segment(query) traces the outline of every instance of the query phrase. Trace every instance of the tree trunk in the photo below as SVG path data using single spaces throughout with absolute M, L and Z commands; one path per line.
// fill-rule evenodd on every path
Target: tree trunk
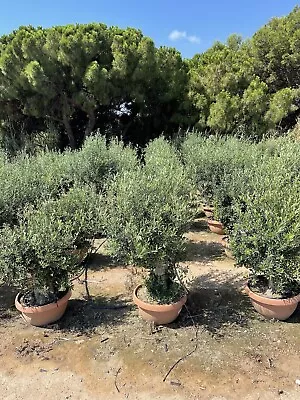
M 126 137 L 127 133 L 133 122 L 133 120 L 130 120 L 126 125 L 122 133 L 122 137 L 126 142 Z
M 67 115 L 67 101 L 66 97 L 64 97 L 63 102 L 63 109 L 62 114 L 64 126 L 69 140 L 70 147 L 73 149 L 77 148 L 76 147 L 76 143 L 75 139 L 69 119 Z
M 95 121 L 96 122 L 94 110 L 90 110 L 87 114 L 88 114 L 88 122 L 86 127 L 84 136 L 84 140 L 91 134 L 95 125 Z

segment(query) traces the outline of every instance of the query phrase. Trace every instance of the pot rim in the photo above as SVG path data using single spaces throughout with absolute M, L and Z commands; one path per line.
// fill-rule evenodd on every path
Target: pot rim
M 147 303 L 138 298 L 137 293 L 139 289 L 144 285 L 140 284 L 134 289 L 133 294 L 133 300 L 136 305 L 141 308 L 150 311 L 169 311 L 180 308 L 181 307 L 185 304 L 187 300 L 187 296 L 186 294 L 178 301 L 174 303 L 170 304 L 153 304 Z
M 207 205 L 203 205 L 203 210 L 212 211 L 214 211 L 214 207 L 212 206 Z
M 223 236 L 221 239 L 221 243 L 223 246 L 224 247 L 228 249 L 230 249 L 229 240 L 229 236 L 227 235 Z
M 22 293 L 20 292 L 16 295 L 15 302 L 15 306 L 20 312 L 25 313 L 41 313 L 43 312 L 52 310 L 59 307 L 68 301 L 71 296 L 72 292 L 69 288 L 67 293 L 60 299 L 56 302 L 51 303 L 41 306 L 34 306 L 32 307 L 22 306 L 20 302 L 19 301 L 19 297 L 20 297 Z
M 222 222 L 214 220 L 209 220 L 207 221 L 208 225 L 211 225 L 220 227 L 224 228 L 224 224 L 223 226 Z
M 245 291 L 251 299 L 263 304 L 276 306 L 276 305 L 280 306 L 284 306 L 284 305 L 288 306 L 299 302 L 300 300 L 300 294 L 297 295 L 289 298 L 281 299 L 274 299 L 262 296 L 255 293 L 249 288 L 249 282 L 247 282 L 245 286 Z

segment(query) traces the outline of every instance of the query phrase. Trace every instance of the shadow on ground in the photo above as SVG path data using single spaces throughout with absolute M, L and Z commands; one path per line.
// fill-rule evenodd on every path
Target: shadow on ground
M 195 279 L 191 286 L 187 304 L 183 309 L 177 321 L 169 326 L 175 328 L 184 327 L 193 325 L 200 326 L 214 335 L 221 337 L 225 335 L 224 328 L 229 327 L 243 327 L 247 326 L 250 320 L 256 315 L 252 306 L 247 296 L 242 293 L 239 287 L 239 280 L 235 277 L 228 277 L 224 278 L 224 274 L 211 272 Z
M 198 218 L 193 221 L 190 227 L 190 231 L 195 232 L 200 232 L 204 231 L 209 232 L 208 224 L 207 223 L 207 219 L 205 218 Z
M 103 237 L 95 240 L 93 244 L 92 250 L 87 256 L 82 263 L 82 267 L 88 265 L 88 268 L 93 271 L 98 271 L 105 268 L 113 268 L 118 266 L 116 262 L 109 254 L 107 249 L 108 245 L 107 238 Z
M 1 285 L 0 288 L 0 319 L 11 318 L 15 313 L 16 315 L 16 311 L 14 307 L 14 303 L 17 292 L 18 294 L 18 289 L 5 285 Z
M 107 297 L 95 296 L 97 297 L 92 297 L 88 300 L 80 299 L 70 299 L 67 310 L 63 317 L 57 323 L 46 326 L 53 329 L 65 331 L 70 333 L 91 334 L 95 332 L 96 328 L 103 326 L 106 327 L 124 323 L 127 314 L 129 314 L 133 306 L 129 303 L 126 302 L 117 296 L 108 298 Z
M 300 303 L 299 303 L 297 308 L 290 318 L 284 322 L 288 323 L 300 323 Z
M 204 241 L 198 242 L 189 241 L 186 246 L 186 251 L 184 261 L 189 261 L 206 262 L 215 260 L 224 257 L 224 249 L 221 243 Z
M 88 256 L 83 264 L 84 265 L 88 265 L 89 270 L 94 271 L 94 272 L 99 271 L 103 269 L 109 269 L 118 267 L 118 268 L 122 267 L 115 259 L 108 254 L 106 241 L 105 240 L 106 248 L 105 245 L 102 247 L 100 242 L 100 245 L 97 250 L 97 246 L 94 247 L 94 251 Z
M 88 265 L 89 270 L 93 271 L 97 271 L 101 270 L 105 268 L 113 268 L 117 266 L 116 262 L 109 255 L 100 253 L 94 253 L 96 254 L 91 254 L 86 261 Z

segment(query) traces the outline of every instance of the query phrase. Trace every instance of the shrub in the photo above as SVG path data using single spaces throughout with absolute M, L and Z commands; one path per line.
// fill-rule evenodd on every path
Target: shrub
M 190 175 L 196 184 L 199 191 L 202 197 L 203 202 L 209 205 L 213 205 L 217 191 L 223 183 L 224 176 L 232 174 L 235 170 L 243 167 L 252 161 L 253 145 L 249 142 L 240 140 L 233 138 L 217 138 L 215 137 L 205 138 L 198 134 L 190 134 L 183 143 L 181 150 L 182 158 Z
M 45 200 L 58 198 L 75 185 L 78 186 L 93 185 L 99 193 L 104 188 L 107 181 L 119 171 L 135 169 L 138 163 L 135 151 L 128 147 L 124 147 L 123 142 L 112 141 L 107 147 L 105 138 L 99 136 L 88 138 L 82 150 L 75 152 L 67 151 L 63 153 L 51 152 L 41 152 L 34 156 L 20 155 L 10 162 L 4 162 L 2 157 L 0 163 L 0 181 L 1 185 L 0 200 L 0 227 L 5 223 L 12 225 L 17 224 L 20 213 L 25 206 L 30 205 L 36 207 Z
M 300 211 L 299 207 L 300 201 L 300 187 L 299 180 L 294 180 L 291 171 L 286 172 L 283 168 L 280 159 L 271 159 L 256 167 L 256 171 L 252 174 L 250 186 L 252 190 L 244 191 L 244 209 L 237 208 L 237 218 L 233 228 L 230 244 L 238 265 L 243 265 L 250 269 L 250 282 L 254 287 L 262 283 L 274 294 L 284 297 L 289 297 L 293 294 L 298 294 L 300 289 Z
M 196 184 L 204 202 L 214 206 L 214 218 L 222 222 L 229 234 L 237 217 L 235 209 L 243 210 L 245 206 L 243 199 L 244 193 L 255 191 L 256 182 L 251 179 L 257 168 L 263 172 L 263 166 L 272 163 L 272 171 L 287 179 L 287 184 L 299 179 L 300 163 L 300 145 L 289 137 L 265 140 L 257 144 L 234 138 L 205 138 L 193 133 L 187 137 L 182 146 L 182 156 L 189 172 Z
M 81 150 L 75 153 L 74 154 L 73 169 L 74 167 L 74 175 L 78 184 L 94 184 L 98 191 L 102 190 L 108 180 L 117 173 L 121 171 L 135 169 L 138 163 L 135 151 L 129 147 L 125 147 L 123 143 L 113 140 L 107 146 L 106 140 L 103 136 L 97 135 L 87 139 L 84 144 Z
M 108 189 L 107 202 L 107 231 L 110 242 L 110 248 L 113 255 L 128 264 L 134 264 L 148 269 L 149 273 L 145 283 L 151 297 L 161 303 L 171 303 L 183 294 L 183 289 L 178 280 L 176 269 L 176 264 L 182 255 L 185 248 L 185 242 L 183 235 L 192 217 L 190 203 L 192 185 L 176 152 L 169 143 L 159 138 L 149 144 L 145 152 L 145 166 L 132 171 L 127 171 L 117 176 Z
M 1 184 L 0 201 L 0 226 L 6 223 L 12 225 L 17 223 L 19 213 L 25 206 L 30 205 L 36 206 L 47 199 L 59 197 L 63 193 L 67 191 L 74 183 L 74 179 L 71 167 L 71 153 L 58 154 L 53 152 L 41 153 L 34 157 L 20 156 L 10 162 L 6 163 L 3 168 L 0 168 L 0 180 Z
M 24 213 L 19 224 L 12 227 L 6 225 L 1 229 L 0 242 L 0 275 L 3 281 L 33 292 L 38 305 L 57 298 L 60 291 L 67 290 L 70 286 L 70 277 L 78 271 L 81 255 L 78 250 L 86 241 L 100 231 L 103 224 L 101 219 L 102 213 L 101 198 L 88 188 L 81 189 L 75 188 L 57 200 L 50 200 L 44 203 L 38 209 L 28 208 Z
M 234 224 L 238 217 L 238 212 L 243 212 L 245 209 L 245 204 L 244 197 L 246 193 L 255 191 L 254 182 L 252 181 L 252 177 L 256 170 L 258 163 L 262 161 L 258 158 L 253 160 L 253 164 L 239 168 L 234 169 L 229 173 L 225 173 L 221 184 L 215 188 L 213 205 L 214 207 L 214 218 L 224 224 L 227 235 L 230 235 Z
M 74 244 L 76 248 L 80 248 L 85 245 L 87 240 L 91 239 L 104 233 L 104 215 L 105 211 L 103 198 L 98 194 L 97 194 L 93 188 L 87 186 L 85 187 L 74 187 L 68 192 L 64 194 L 57 200 L 51 200 L 44 203 L 32 214 L 39 219 L 39 215 L 51 215 L 52 218 L 63 223 L 72 219 L 72 230 L 71 232 L 74 237 Z M 31 221 L 32 212 L 29 210 L 29 220 Z M 26 212 L 24 217 L 27 217 Z

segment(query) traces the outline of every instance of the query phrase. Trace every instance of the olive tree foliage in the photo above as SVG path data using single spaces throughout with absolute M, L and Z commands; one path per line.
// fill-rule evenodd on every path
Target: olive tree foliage
M 143 118 L 154 119 L 165 113 L 163 120 L 178 122 L 177 114 L 186 88 L 187 75 L 179 51 L 166 48 L 157 49 L 151 39 L 144 37 L 141 31 L 132 28 L 122 29 L 115 27 L 108 28 L 104 24 L 92 23 L 93 24 L 60 26 L 45 29 L 30 26 L 22 27 L 10 34 L 0 38 L 0 114 L 3 130 L 12 120 L 15 124 L 26 117 L 27 124 L 29 120 L 34 125 L 32 129 L 40 129 L 50 122 L 67 135 L 67 143 L 74 149 L 96 128 L 107 126 L 120 129 L 124 136 L 136 121 Z

